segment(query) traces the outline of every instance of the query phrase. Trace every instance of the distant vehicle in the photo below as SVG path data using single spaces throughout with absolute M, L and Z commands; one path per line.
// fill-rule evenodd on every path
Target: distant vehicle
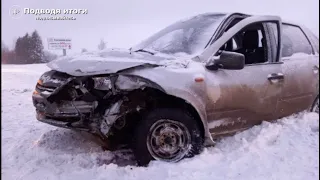
M 93 53 L 84 53 L 77 56 L 61 58 L 47 64 L 52 70 L 44 73 L 37 82 L 35 91 L 32 96 L 38 120 L 55 126 L 86 131 L 98 136 L 108 143 L 109 148 L 117 148 L 121 145 L 128 145 L 133 151 L 139 165 L 146 165 L 152 160 L 174 162 L 201 153 L 203 147 L 213 145 L 218 137 L 246 129 L 265 121 L 270 121 L 306 110 L 319 113 L 319 39 L 310 30 L 297 24 L 282 22 L 281 18 L 276 16 L 259 16 L 236 13 L 231 14 L 211 13 L 192 17 L 169 26 L 129 50 L 112 49 Z

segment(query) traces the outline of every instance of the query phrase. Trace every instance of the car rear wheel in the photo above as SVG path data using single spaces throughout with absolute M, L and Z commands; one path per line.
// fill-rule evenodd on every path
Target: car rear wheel
M 313 104 L 311 110 L 311 112 L 314 112 L 319 113 L 319 95 L 318 95 Z
M 133 151 L 139 166 L 145 166 L 152 160 L 156 160 L 170 162 L 177 162 L 184 158 L 193 156 L 200 153 L 203 148 L 203 136 L 196 120 L 187 113 L 179 109 L 157 109 L 148 113 L 137 126 L 135 130 L 133 143 L 132 146 Z

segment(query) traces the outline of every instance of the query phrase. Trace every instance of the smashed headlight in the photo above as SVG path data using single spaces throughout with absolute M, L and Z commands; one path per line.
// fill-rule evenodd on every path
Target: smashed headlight
M 94 77 L 96 78 L 92 78 L 94 82 L 94 88 L 100 90 L 110 90 L 112 88 L 112 84 L 110 79 L 107 77 Z

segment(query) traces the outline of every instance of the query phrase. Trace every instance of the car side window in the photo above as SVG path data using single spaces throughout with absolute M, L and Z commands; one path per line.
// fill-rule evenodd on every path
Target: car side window
M 319 39 L 316 35 L 311 32 L 310 31 L 310 36 L 313 42 L 314 42 L 315 50 L 318 54 L 319 52 Z
M 248 26 L 240 31 L 225 44 L 220 48 L 220 51 L 227 51 L 239 53 L 244 55 L 245 57 L 245 65 L 259 64 L 268 62 L 268 54 L 270 47 L 268 44 L 266 36 L 266 31 L 263 25 L 263 23 L 255 23 Z
M 311 31 L 309 30 L 311 29 L 305 28 L 304 27 L 304 31 L 307 33 L 309 40 L 311 40 L 313 42 L 314 46 L 314 50 L 318 53 L 319 53 L 319 38 Z
M 259 46 L 260 48 L 263 47 L 264 41 L 263 43 L 264 39 L 264 38 L 261 30 L 258 30 L 259 40 Z
M 278 45 L 279 47 L 278 43 L 278 39 L 279 41 L 278 36 L 279 31 L 278 29 L 278 25 L 275 23 L 269 22 L 271 23 L 266 23 L 269 29 L 270 33 L 270 37 L 273 49 L 272 47 L 272 50 L 271 55 L 274 60 L 277 61 Z
M 308 55 L 312 54 L 312 47 L 306 36 L 303 32 L 300 27 L 286 24 L 283 24 L 282 29 L 283 29 L 282 36 L 282 57 L 289 57 L 295 54 L 302 53 Z
M 232 49 L 233 51 L 238 49 L 239 48 L 237 44 L 237 43 L 233 37 L 232 39 Z

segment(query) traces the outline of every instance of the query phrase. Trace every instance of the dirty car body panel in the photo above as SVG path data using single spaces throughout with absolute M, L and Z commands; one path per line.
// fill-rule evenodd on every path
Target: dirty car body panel
M 148 90 L 175 98 L 182 101 L 193 110 L 195 118 L 202 126 L 205 145 L 213 145 L 215 136 L 247 128 L 260 123 L 264 120 L 271 120 L 289 115 L 309 108 L 318 94 L 318 75 L 319 57 L 315 50 L 314 40 L 309 42 L 313 52 L 306 58 L 302 57 L 282 59 L 282 22 L 280 18 L 275 16 L 253 16 L 237 13 L 232 14 L 210 14 L 220 18 L 212 17 L 212 22 L 217 22 L 209 27 L 214 29 L 203 37 L 209 38 L 203 44 L 202 50 L 194 54 L 187 54 L 196 49 L 186 50 L 181 54 L 172 51 L 181 51 L 177 49 L 166 49 L 167 46 L 160 43 L 154 43 L 166 33 L 174 32 L 173 35 L 188 34 L 189 30 L 182 26 L 183 31 L 175 31 L 180 24 L 175 24 L 163 30 L 129 50 L 113 49 L 95 53 L 87 53 L 72 57 L 65 57 L 49 63 L 48 65 L 52 70 L 42 75 L 36 86 L 36 90 L 33 95 L 33 101 L 37 111 L 37 119 L 43 122 L 57 126 L 62 127 L 84 130 L 107 137 L 118 122 L 122 122 L 126 115 L 139 112 L 150 107 L 140 100 L 141 92 Z M 252 25 L 259 23 L 263 24 L 272 23 L 276 24 L 276 29 L 265 27 L 267 51 L 266 62 L 246 65 L 241 69 L 237 70 L 225 69 L 221 67 L 214 70 L 208 68 L 208 64 L 215 61 L 218 57 L 222 46 L 241 31 Z M 237 17 L 241 19 L 232 26 L 228 24 Z M 147 104 L 154 97 L 148 96 L 144 99 Z M 182 47 L 193 48 L 188 44 Z M 191 20 L 205 17 L 198 16 Z M 175 43 L 167 42 L 174 47 Z M 184 24 L 186 20 L 179 23 Z M 191 21 L 190 25 L 196 22 Z
M 282 92 L 278 103 L 277 112 L 277 116 L 280 117 L 287 116 L 294 113 L 302 111 L 309 107 L 313 102 L 315 98 L 319 93 L 318 90 L 319 84 L 319 56 L 315 49 L 310 39 L 311 37 L 306 35 L 307 29 L 304 27 L 289 23 L 283 23 L 283 44 L 281 60 L 282 64 L 282 69 L 285 76 L 285 80 Z M 299 52 L 295 55 L 293 51 Z M 293 42 L 295 45 L 290 46 Z M 299 53 L 303 52 L 303 54 Z

